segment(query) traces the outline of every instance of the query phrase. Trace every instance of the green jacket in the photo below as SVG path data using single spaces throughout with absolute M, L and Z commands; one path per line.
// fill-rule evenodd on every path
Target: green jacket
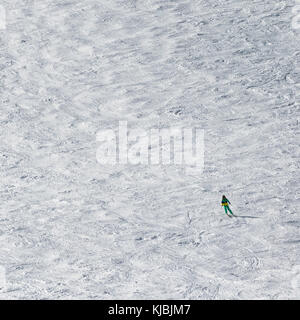
M 221 205 L 224 206 L 228 206 L 228 203 L 231 204 L 229 200 L 225 197 L 225 199 L 222 199 Z

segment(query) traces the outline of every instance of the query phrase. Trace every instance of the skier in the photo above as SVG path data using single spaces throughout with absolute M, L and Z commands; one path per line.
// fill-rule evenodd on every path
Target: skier
M 229 206 L 229 204 L 231 204 L 229 200 L 227 199 L 225 195 L 222 196 L 222 200 L 221 204 L 224 208 L 226 214 L 230 217 L 234 216 L 234 215 Z M 231 215 L 230 215 L 226 212 L 229 211 Z

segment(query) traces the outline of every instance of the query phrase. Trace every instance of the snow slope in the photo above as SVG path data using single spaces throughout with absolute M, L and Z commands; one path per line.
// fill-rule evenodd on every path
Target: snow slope
M 291 28 L 293 0 L 100 0 L 6 0 L 1 2 L 7 13 L 7 28 L 0 31 L 0 140 L 0 244 L 0 264 L 6 271 L 6 286 L 0 289 L 0 299 L 295 299 L 300 298 L 300 221 L 297 203 L 299 199 L 299 134 L 300 32 Z M 190 174 L 173 166 L 101 166 L 96 160 L 96 133 L 103 129 L 115 128 L 120 120 L 127 120 L 130 128 L 197 127 L 205 130 L 205 168 L 202 174 Z M 231 200 L 235 214 L 243 217 L 230 219 L 224 215 L 220 202 L 223 192 Z

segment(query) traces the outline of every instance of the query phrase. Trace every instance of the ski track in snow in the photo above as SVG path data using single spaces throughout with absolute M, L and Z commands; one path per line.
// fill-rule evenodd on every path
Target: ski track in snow
M 9 1 L 2 1 L 7 13 L 7 29 L 0 31 L 1 108 L 0 115 L 0 178 L 1 194 L 0 233 L 0 265 L 6 269 L 7 289 L 0 289 L 0 299 L 300 299 L 299 212 L 296 203 L 299 197 L 299 132 L 300 34 L 291 28 L 293 1 L 263 0 L 192 0 L 105 0 L 63 0 Z M 130 128 L 181 127 L 197 127 L 205 130 L 205 167 L 202 175 L 192 174 L 171 166 L 126 166 L 104 167 L 96 162 L 96 134 L 98 130 L 116 127 L 119 120 L 128 120 Z M 219 201 L 223 192 L 228 196 L 238 217 L 230 219 L 225 215 Z

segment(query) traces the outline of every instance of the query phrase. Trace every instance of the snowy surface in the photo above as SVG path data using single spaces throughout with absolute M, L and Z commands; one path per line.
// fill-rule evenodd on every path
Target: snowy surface
M 1 0 L 7 12 L 7 29 L 0 31 L 0 140 L 0 209 L 0 264 L 6 275 L 6 288 L 0 289 L 0 299 L 293 299 L 300 298 L 299 137 L 300 32 L 291 28 L 293 0 L 100 0 Z M 102 129 L 115 128 L 120 120 L 127 120 L 130 128 L 197 127 L 205 130 L 205 166 L 203 174 L 193 175 L 172 166 L 128 166 L 102 167 L 96 160 L 96 133 Z M 234 212 L 241 217 L 231 219 L 225 216 L 220 201 L 223 193 L 231 200 Z

